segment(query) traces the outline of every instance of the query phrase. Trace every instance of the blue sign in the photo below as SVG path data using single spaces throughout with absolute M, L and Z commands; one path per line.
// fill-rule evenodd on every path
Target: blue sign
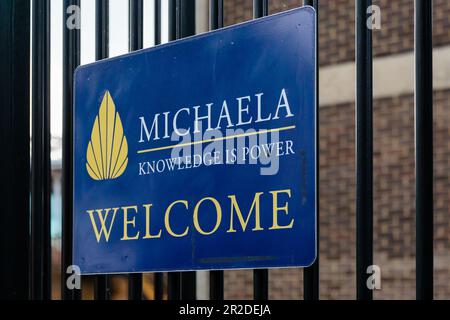
M 315 11 L 310 7 L 305 7 L 212 32 L 80 67 L 75 74 L 74 135 L 74 264 L 79 266 L 83 274 L 252 268 L 293 267 L 310 266 L 316 258 L 316 55 Z

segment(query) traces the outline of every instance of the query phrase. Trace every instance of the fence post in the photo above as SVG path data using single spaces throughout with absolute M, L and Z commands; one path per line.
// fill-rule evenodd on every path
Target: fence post
M 356 261 L 357 291 L 357 298 L 360 300 L 372 300 L 372 292 L 367 286 L 367 269 L 373 262 L 373 143 L 373 120 L 372 118 L 373 108 L 372 59 L 372 33 L 367 24 L 368 15 L 367 10 L 372 5 L 372 0 L 356 0 L 356 7 L 356 120 L 356 194 L 357 241 Z
M 196 31 L 196 23 L 195 25 L 196 17 L 196 5 L 195 1 L 189 1 L 177 0 L 177 39 L 179 39 L 194 35 L 195 35 Z M 182 272 L 181 275 L 181 299 L 186 300 L 196 300 L 196 272 Z
M 129 0 L 129 52 L 133 51 L 138 50 L 143 48 L 143 0 Z
M 181 300 L 181 273 L 177 272 L 168 272 L 168 300 Z M 177 22 L 178 0 L 169 0 L 168 7 L 168 19 L 169 41 L 176 40 L 177 36 Z
M 143 47 L 143 0 L 129 0 L 129 50 L 130 52 L 144 48 Z M 138 273 L 129 275 L 128 288 L 128 298 L 131 300 L 142 300 L 142 287 L 143 275 Z
M 216 271 L 210 271 L 210 299 L 213 300 L 220 301 L 224 299 L 224 271 L 220 270 Z M 209 29 L 214 30 L 222 28 L 224 24 L 224 20 L 223 11 L 224 9 L 223 4 L 223 0 L 209 0 L 209 12 L 210 18 Z
M 50 153 L 50 0 L 33 0 L 33 7 L 32 72 L 32 169 L 31 242 L 31 294 L 33 299 L 40 300 L 47 300 L 51 298 L 51 258 L 50 215 L 51 172 Z
M 214 30 L 222 28 L 224 25 L 224 5 L 223 0 L 210 0 L 210 30 Z
M 99 60 L 107 58 L 109 54 L 109 0 L 96 0 L 96 45 L 96 60 Z
M 76 68 L 80 63 L 80 30 L 77 28 L 70 29 L 66 23 L 68 18 L 73 12 L 67 9 L 71 6 L 78 6 L 80 9 L 80 0 L 65 0 L 63 6 L 63 82 L 63 135 L 62 176 L 62 238 L 61 287 L 61 297 L 65 300 L 77 300 L 81 298 L 81 290 L 68 290 L 66 282 L 69 275 L 66 272 L 68 267 L 72 265 L 73 241 L 73 225 L 72 221 L 73 215 L 73 127 L 72 123 L 73 119 L 73 94 L 74 72 Z
M 266 16 L 269 14 L 269 1 L 267 0 L 253 0 L 253 16 L 254 18 L 258 18 Z
M 416 153 L 416 292 L 416 297 L 420 300 L 433 300 L 433 189 L 433 67 L 432 10 L 433 0 L 415 0 L 415 112 L 415 131 Z
M 161 16 L 161 11 L 162 7 L 161 0 L 154 0 L 154 44 L 157 45 L 161 44 L 161 23 L 162 19 Z
M 29 298 L 29 256 L 30 198 L 29 193 L 30 181 L 30 99 L 30 0 L 3 0 L 0 12 L 0 66 L 2 72 L 0 76 L 0 100 L 2 104 L 0 111 L 0 147 L 3 153 L 0 163 L 2 170 L 0 170 L 2 209 L 0 213 L 0 225 L 2 229 L 0 237 L 0 281 L 2 289 L 0 291 L 0 300 L 13 299 L 24 300 Z
M 320 180 L 319 171 L 319 155 L 320 157 L 319 146 L 319 106 L 319 53 L 318 48 L 319 44 L 318 39 L 319 35 L 318 31 L 319 25 L 319 0 L 305 0 L 304 5 L 314 6 L 316 13 L 316 138 L 318 151 L 316 153 L 316 245 L 317 255 L 316 260 L 312 266 L 304 269 L 304 300 L 319 300 L 319 287 L 320 273 L 319 275 L 320 237 L 319 192 L 319 184 Z
M 255 269 L 253 273 L 254 289 L 254 300 L 268 300 L 269 293 L 268 278 L 269 280 L 268 269 Z M 253 15 L 254 19 L 269 15 L 269 7 L 268 0 L 253 0 Z
M 109 0 L 96 0 L 96 60 L 106 59 L 109 55 Z M 111 298 L 110 285 L 110 276 L 106 275 L 96 275 L 95 278 L 95 282 L 94 295 L 97 300 L 108 300 Z
M 189 1 L 177 0 L 177 20 L 176 18 L 177 24 L 177 39 L 181 39 L 190 36 L 195 35 L 196 30 L 195 27 L 195 15 L 196 17 L 195 10 L 196 10 L 195 1 Z
M 161 33 L 162 35 L 161 28 L 161 0 L 154 0 L 154 44 L 157 45 L 161 44 Z M 164 296 L 164 273 L 154 273 L 154 300 L 163 300 Z

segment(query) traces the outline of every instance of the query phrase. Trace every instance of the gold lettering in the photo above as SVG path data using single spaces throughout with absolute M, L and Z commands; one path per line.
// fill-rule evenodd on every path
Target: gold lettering
M 159 231 L 158 235 L 151 235 L 150 226 L 150 212 L 152 205 L 152 204 L 143 205 L 143 206 L 146 210 L 146 233 L 144 238 L 142 239 L 153 239 L 160 238 L 162 233 L 162 230 Z
M 194 222 L 194 225 L 196 229 L 200 234 L 208 236 L 213 234 L 217 231 L 220 226 L 220 225 L 222 218 L 222 212 L 221 207 L 219 203 L 216 199 L 211 197 L 207 197 L 199 201 L 195 207 L 194 212 L 193 218 Z M 216 224 L 214 228 L 211 232 L 205 232 L 201 227 L 198 220 L 199 206 L 206 201 L 211 201 L 214 205 L 216 209 Z
M 260 219 L 260 196 L 264 193 L 262 192 L 255 194 L 254 200 L 245 221 L 239 206 L 235 195 L 228 196 L 231 200 L 231 209 L 230 224 L 230 228 L 226 233 L 235 233 L 233 217 L 234 215 L 234 210 L 235 210 L 243 231 L 245 232 L 251 216 L 253 210 L 255 210 L 255 228 L 251 231 L 262 231 L 265 229 L 261 228 Z
M 118 208 L 113 208 L 115 209 L 107 209 L 89 210 L 87 211 L 89 215 L 97 241 L 99 244 L 103 233 L 107 243 L 109 240 L 110 235 L 117 211 L 120 209 Z M 98 217 L 99 217 L 101 229 L 99 232 L 94 216 L 94 212 L 96 212 Z M 106 221 L 108 218 L 109 214 L 111 210 L 113 210 L 113 215 L 108 228 L 106 228 Z M 105 215 L 103 215 L 103 211 L 105 211 Z
M 286 202 L 286 205 L 282 207 L 278 207 L 278 194 L 285 193 L 287 194 L 290 199 L 291 195 L 291 190 L 289 189 L 287 190 L 271 191 L 270 193 L 272 194 L 273 198 L 273 225 L 270 229 L 270 230 L 291 229 L 293 228 L 294 220 L 295 219 L 292 219 L 290 224 L 286 226 L 280 226 L 278 223 L 278 212 L 283 211 L 284 211 L 287 216 L 289 214 L 288 209 L 288 202 Z
M 138 211 L 138 207 L 136 206 L 131 206 L 127 207 L 122 207 L 123 213 L 123 223 L 124 221 L 123 230 L 123 237 L 120 239 L 123 241 L 133 240 L 137 240 L 139 237 L 140 232 L 138 231 L 136 235 L 133 237 L 129 237 L 128 234 L 128 225 L 132 225 L 134 229 L 135 227 L 136 221 L 136 217 L 134 217 L 130 220 L 128 220 L 128 210 L 134 210 L 136 214 Z
M 179 203 L 184 205 L 187 210 L 188 208 L 188 202 L 183 200 L 172 202 L 166 210 L 165 215 L 165 226 L 169 234 L 174 237 L 177 238 L 185 237 L 188 233 L 189 231 L 189 227 L 186 227 L 186 228 L 184 232 L 185 233 L 179 234 L 174 233 L 170 225 L 170 214 L 171 210 L 175 205 Z

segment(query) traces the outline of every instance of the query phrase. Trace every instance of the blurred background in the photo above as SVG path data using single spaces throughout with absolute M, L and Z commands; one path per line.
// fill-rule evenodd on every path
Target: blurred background
M 381 29 L 373 31 L 374 79 L 374 263 L 381 268 L 381 289 L 374 292 L 374 299 L 415 299 L 415 259 L 414 90 L 414 0 L 374 0 L 381 10 Z M 355 0 L 319 1 L 320 123 L 320 299 L 356 299 L 355 259 L 356 237 L 355 202 L 355 42 Z M 435 299 L 450 299 L 450 221 L 449 217 L 450 181 L 450 0 L 434 0 L 434 114 L 435 208 L 434 215 Z M 62 93 L 62 0 L 52 0 L 52 71 L 51 75 L 52 137 L 52 235 L 53 296 L 56 300 L 60 297 L 61 178 Z M 128 53 L 128 0 L 110 0 L 110 56 Z M 302 269 L 278 269 L 270 271 L 269 299 L 301 299 L 303 294 Z M 82 25 L 81 30 L 82 64 L 93 62 L 95 54 L 95 8 L 93 0 L 82 0 Z M 225 299 L 251 299 L 253 295 L 252 271 L 225 271 Z M 252 19 L 252 0 L 225 0 L 225 25 L 231 25 Z M 145 0 L 145 24 L 144 41 L 145 47 L 153 46 L 153 0 Z M 197 0 L 198 11 L 196 19 L 198 33 L 208 31 L 208 0 Z M 127 278 L 115 275 L 112 279 L 112 299 L 127 299 Z M 270 12 L 274 13 L 298 7 L 303 2 L 298 0 L 270 0 Z M 199 299 L 208 297 L 208 273 L 202 272 L 197 275 L 197 295 Z M 91 277 L 83 277 L 83 294 L 86 299 L 93 299 L 93 283 Z M 153 298 L 152 274 L 144 275 L 144 295 L 148 300 Z M 163 26 L 167 17 L 167 5 L 163 0 Z M 163 28 L 162 42 L 168 42 L 167 30 Z

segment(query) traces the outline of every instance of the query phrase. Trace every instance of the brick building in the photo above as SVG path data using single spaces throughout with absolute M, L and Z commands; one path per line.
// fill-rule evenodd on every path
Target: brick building
M 373 2 L 381 8 L 381 29 L 373 32 L 374 72 L 374 263 L 382 268 L 382 289 L 374 294 L 374 299 L 415 299 L 415 228 L 414 121 L 414 0 L 377 0 Z M 354 299 L 356 295 L 355 260 L 356 239 L 355 202 L 355 103 L 354 27 L 355 11 L 353 0 L 320 1 L 319 42 L 320 72 L 320 276 L 321 299 Z M 450 2 L 446 0 L 434 0 L 434 25 L 435 155 L 435 299 L 450 299 L 450 222 L 448 218 L 450 194 L 450 143 L 448 139 L 450 132 Z M 270 271 L 270 299 L 302 299 L 302 270 L 285 269 Z M 226 271 L 225 276 L 226 299 L 252 299 L 252 271 Z M 225 5 L 226 26 L 252 18 L 252 2 L 248 0 L 226 0 Z M 296 7 L 302 2 L 298 0 L 271 0 L 271 13 Z

